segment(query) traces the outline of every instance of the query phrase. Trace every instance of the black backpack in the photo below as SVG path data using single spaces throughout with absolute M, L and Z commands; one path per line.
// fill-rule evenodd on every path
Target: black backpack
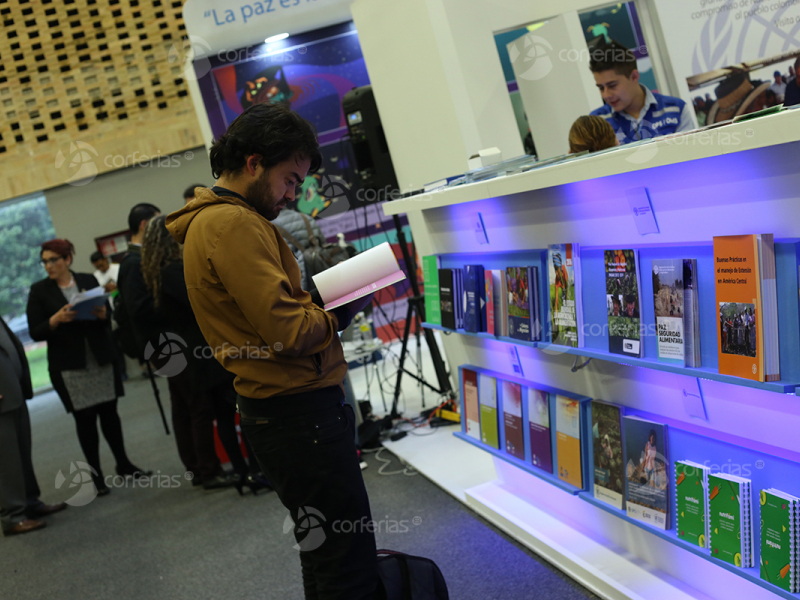
M 375 599 L 382 600 L 449 600 L 449 594 L 445 581 L 439 568 L 433 560 L 388 550 L 378 550 L 378 570 L 382 589 L 379 589 Z
M 354 256 L 357 252 L 354 246 L 348 243 L 344 249 L 337 244 L 326 243 L 313 233 L 308 216 L 299 212 L 307 228 L 309 241 L 307 245 L 303 245 L 283 228 L 276 225 L 276 227 L 284 238 L 296 248 L 302 252 L 306 271 L 306 280 L 304 288 L 310 292 L 316 289 L 312 276 L 322 272 Z

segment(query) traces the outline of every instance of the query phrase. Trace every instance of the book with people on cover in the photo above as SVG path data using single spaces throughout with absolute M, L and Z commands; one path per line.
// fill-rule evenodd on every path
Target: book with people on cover
M 641 341 L 641 321 L 640 314 L 641 300 L 638 263 L 638 252 L 634 250 L 605 250 L 605 261 L 608 323 L 609 327 L 609 352 L 628 356 L 641 357 L 643 353 L 643 345 Z
M 621 417 L 624 411 L 624 407 L 599 401 L 591 401 L 592 423 L 594 483 L 594 497 L 620 510 L 624 508 L 625 478 L 625 469 L 624 452 L 622 442 L 622 428 Z
M 583 347 L 582 307 L 581 302 L 581 282 L 578 244 L 549 245 L 548 252 L 548 269 L 550 312 L 550 330 L 552 343 L 572 347 Z
M 627 515 L 664 530 L 670 528 L 668 491 L 670 474 L 668 469 L 666 425 L 634 416 L 623 416 L 624 430 L 627 488 L 625 502 Z
M 687 334 L 684 324 L 684 285 L 683 276 L 684 268 L 682 259 L 652 260 L 652 273 L 653 295 L 658 345 L 658 359 L 663 362 L 685 366 L 685 338 Z
M 508 335 L 513 338 L 526 341 L 539 341 L 541 337 L 541 327 L 539 310 L 538 285 L 538 267 L 507 267 L 506 274 L 508 301 Z
M 331 310 L 390 286 L 406 278 L 389 243 L 385 242 L 313 276 L 314 283 L 324 303 L 325 310 Z

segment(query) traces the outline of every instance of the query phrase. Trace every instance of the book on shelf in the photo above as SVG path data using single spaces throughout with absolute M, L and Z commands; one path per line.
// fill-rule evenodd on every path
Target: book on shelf
M 625 475 L 625 467 L 621 418 L 624 413 L 624 408 L 617 405 L 593 400 L 591 404 L 592 419 L 593 475 L 594 481 L 593 492 L 595 499 L 602 501 L 620 510 L 624 509 Z
M 438 275 L 439 281 L 439 286 L 441 325 L 446 328 L 456 330 L 455 304 L 454 281 L 454 269 L 439 269 Z
M 550 311 L 550 341 L 554 344 L 558 344 L 570 347 L 584 347 L 583 332 L 582 291 L 579 252 L 578 244 L 549 245 L 548 252 L 548 276 Z
M 754 566 L 753 547 L 753 533 L 751 491 L 751 480 L 721 472 L 709 474 L 709 515 L 711 556 L 739 567 L 749 568 Z
M 700 314 L 697 275 L 697 259 L 683 259 L 683 266 L 684 303 L 685 361 L 687 367 L 697 368 L 702 367 L 700 335 Z
M 776 381 L 780 379 L 778 340 L 777 296 L 773 235 L 769 234 L 755 235 L 721 236 L 714 237 L 714 256 L 716 291 L 716 305 L 718 309 L 718 352 L 720 373 L 760 381 Z
M 463 269 L 454 269 L 454 290 L 455 306 L 456 308 L 455 313 L 456 329 L 463 329 L 466 305 L 466 293 L 464 288 Z
M 503 270 L 492 270 L 491 273 L 493 288 L 493 294 L 495 314 L 495 335 L 506 337 L 508 336 L 508 299 L 506 275 Z
M 465 309 L 464 327 L 465 331 L 475 333 L 483 331 L 485 327 L 485 292 L 484 269 L 481 265 L 466 265 L 463 273 L 464 281 Z
M 708 493 L 708 479 L 710 472 L 709 467 L 687 460 L 675 461 L 676 526 L 678 538 L 700 548 L 708 548 L 709 534 Z
M 482 442 L 496 449 L 499 449 L 498 414 L 497 407 L 497 387 L 496 378 L 480 373 L 479 378 L 480 424 L 481 440 Z
M 522 425 L 522 389 L 520 384 L 504 380 L 502 381 L 502 398 L 504 417 L 505 447 L 505 451 L 509 454 L 519 459 L 524 460 L 524 437 Z
M 557 463 L 559 479 L 579 488 L 583 488 L 581 458 L 580 413 L 580 402 L 557 394 L 556 399 Z
M 404 280 L 406 276 L 401 269 L 389 242 L 384 242 L 313 276 L 314 283 L 324 303 L 325 310 L 331 310 L 390 286 Z
M 552 446 L 550 423 L 550 398 L 549 393 L 528 386 L 528 406 L 529 434 L 531 450 L 531 463 L 549 473 L 553 473 Z
M 511 338 L 527 341 L 539 341 L 541 337 L 541 327 L 539 305 L 538 267 L 507 267 L 506 272 L 506 278 L 508 298 L 508 334 Z
M 440 261 L 438 256 L 432 255 L 422 257 L 423 267 L 425 318 L 426 322 L 438 325 L 442 325 L 441 318 L 441 309 L 439 283 L 439 273 Z
M 481 416 L 480 411 L 478 387 L 478 372 L 463 368 L 462 371 L 464 402 L 464 406 L 466 429 L 466 433 L 477 440 L 481 440 L 480 431 L 480 422 Z
M 760 575 L 762 579 L 790 593 L 800 593 L 800 578 L 798 572 L 800 561 L 798 545 L 800 538 L 800 499 L 777 489 L 767 489 L 760 492 L 760 511 L 761 535 L 760 544 Z
M 626 474 L 627 481 L 625 503 L 627 516 L 642 521 L 660 529 L 666 530 L 670 528 L 669 507 L 670 501 L 668 492 L 670 475 L 667 448 L 667 425 L 638 417 L 626 415 L 623 419 L 623 431 L 625 448 Z
M 606 292 L 609 333 L 609 353 L 640 357 L 644 354 L 641 340 L 640 316 L 641 304 L 641 286 L 639 280 L 638 252 L 634 250 L 606 250 L 604 254 L 606 279 Z
M 493 271 L 487 270 L 484 274 L 485 287 L 486 319 L 484 331 L 492 335 L 496 335 L 495 324 L 495 303 L 494 299 L 495 295 L 494 290 L 494 282 L 492 272 Z
M 683 366 L 687 363 L 685 359 L 686 339 L 689 334 L 685 328 L 684 285 L 684 261 L 680 259 L 661 259 L 652 261 L 653 300 L 659 361 Z

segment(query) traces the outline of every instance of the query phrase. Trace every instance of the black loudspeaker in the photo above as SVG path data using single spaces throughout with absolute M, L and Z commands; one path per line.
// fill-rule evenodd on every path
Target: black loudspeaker
M 398 185 L 396 177 L 377 106 L 371 86 L 367 85 L 353 89 L 344 95 L 342 105 L 355 158 L 356 179 L 361 189 L 374 191 L 377 200 L 384 200 L 396 193 Z

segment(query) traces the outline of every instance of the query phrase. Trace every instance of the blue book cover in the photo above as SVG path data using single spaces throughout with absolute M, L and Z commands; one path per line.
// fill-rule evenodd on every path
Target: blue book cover
M 485 312 L 485 294 L 484 271 L 483 267 L 479 265 L 467 265 L 464 269 L 465 310 L 464 329 L 469 332 L 476 333 L 484 330 L 485 319 L 481 316 L 482 309 L 481 304 L 483 304 L 483 309 Z M 484 297 L 483 301 L 480 299 Z

